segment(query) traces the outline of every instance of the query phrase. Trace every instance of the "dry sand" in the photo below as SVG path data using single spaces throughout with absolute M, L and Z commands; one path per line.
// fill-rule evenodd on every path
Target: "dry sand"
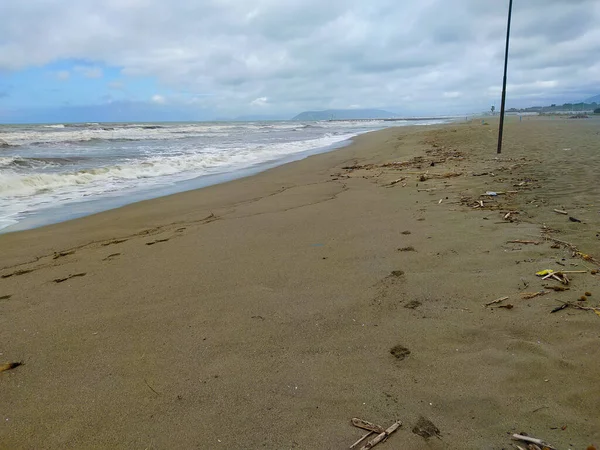
M 496 122 L 483 126 L 480 121 L 429 128 L 396 128 L 360 136 L 352 146 L 221 185 L 148 201 L 61 224 L 0 236 L 0 362 L 23 361 L 25 365 L 0 373 L 0 447 L 10 449 L 118 448 L 345 449 L 362 434 L 349 423 L 354 416 L 387 426 L 399 418 L 404 424 L 381 449 L 511 449 L 510 433 L 525 432 L 563 449 L 600 445 L 600 317 L 592 311 L 569 308 L 550 314 L 560 301 L 575 302 L 587 290 L 593 295 L 581 305 L 600 304 L 600 275 L 572 274 L 570 290 L 527 299 L 520 296 L 559 283 L 534 276 L 539 269 L 587 270 L 599 267 L 564 246 L 554 249 L 542 234 L 573 243 L 584 253 L 600 259 L 600 150 L 599 120 L 508 119 L 503 156 L 495 158 Z M 422 415 L 433 421 L 442 435 L 427 440 L 410 431 Z M 482 304 L 505 295 L 514 308 L 484 308 Z M 479 195 L 487 191 L 518 191 L 489 199 Z M 565 208 L 580 224 L 552 211 Z M 517 239 L 540 241 L 539 245 L 506 242 Z M 384 167 L 380 164 L 401 161 L 409 164 Z M 459 177 L 435 178 L 447 173 L 461 173 Z M 397 344 L 411 351 L 394 351 Z M 484 208 L 473 208 L 483 198 Z

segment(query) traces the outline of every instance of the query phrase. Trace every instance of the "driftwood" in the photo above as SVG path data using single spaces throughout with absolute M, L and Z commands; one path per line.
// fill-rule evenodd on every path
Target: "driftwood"
M 555 209 L 553 211 L 560 214 L 567 215 L 568 215 L 568 212 L 563 210 Z
M 542 242 L 537 241 L 527 240 L 509 240 L 511 241 L 507 241 L 507 243 L 511 243 L 528 244 L 538 245 Z
M 391 181 L 388 186 L 393 186 L 398 183 L 403 181 L 406 180 L 406 177 L 401 177 L 401 178 Z
M 486 307 L 494 304 L 499 303 L 503 301 L 508 299 L 510 297 L 506 296 L 505 296 L 492 301 L 485 304 L 483 305 L 486 306 Z
M 352 449 L 358 445 L 367 438 L 373 434 L 373 433 L 374 432 L 370 431 L 365 434 L 348 448 Z
M 545 291 L 544 290 L 533 293 L 522 293 L 521 296 L 524 299 L 532 299 L 536 297 L 545 295 L 549 293 L 549 291 Z
M 352 418 L 351 421 L 354 426 L 363 429 L 373 432 L 380 433 L 386 432 L 384 428 L 380 426 L 367 421 L 363 420 L 359 418 Z
M 517 434 L 513 434 L 512 437 L 515 440 L 526 442 L 544 447 L 548 448 L 552 450 L 555 450 L 555 448 L 549 444 L 545 443 L 543 440 L 522 435 Z
M 361 448 L 361 450 L 368 450 L 372 448 L 379 443 L 386 439 L 394 432 L 401 427 L 402 423 L 401 421 L 397 421 L 392 425 L 377 436 L 369 441 L 366 445 Z

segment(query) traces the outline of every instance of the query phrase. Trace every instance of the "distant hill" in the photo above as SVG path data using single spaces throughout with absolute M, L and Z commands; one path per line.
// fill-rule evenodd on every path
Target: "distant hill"
M 388 111 L 373 109 L 349 109 L 345 110 L 335 110 L 313 111 L 306 111 L 299 114 L 290 120 L 307 121 L 329 120 L 331 119 L 340 120 L 365 119 L 376 119 L 395 118 L 399 115 Z
M 595 103 L 600 104 L 600 95 L 596 95 L 596 96 L 590 98 L 586 100 L 585 99 L 585 103 L 592 104 L 590 103 Z

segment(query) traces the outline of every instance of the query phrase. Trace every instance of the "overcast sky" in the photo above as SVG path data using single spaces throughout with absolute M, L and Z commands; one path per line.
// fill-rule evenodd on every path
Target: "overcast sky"
M 499 104 L 508 0 L 125 0 L 1 0 L 0 5 L 0 121 L 60 121 L 74 115 L 84 120 L 205 119 L 253 114 L 289 117 L 307 109 L 380 107 L 408 115 L 478 112 Z M 600 93 L 600 0 L 514 0 L 509 73 L 508 107 L 581 100 Z

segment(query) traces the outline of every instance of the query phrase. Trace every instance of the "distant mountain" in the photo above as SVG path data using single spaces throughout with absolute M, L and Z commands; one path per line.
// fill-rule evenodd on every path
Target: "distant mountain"
M 589 103 L 595 103 L 600 104 L 600 95 L 596 95 L 596 96 L 589 98 L 586 101 L 585 99 L 585 103 L 591 104 Z
M 345 110 L 335 110 L 313 111 L 306 111 L 299 114 L 290 120 L 307 121 L 330 120 L 332 119 L 337 120 L 369 119 L 378 119 L 395 118 L 399 115 L 388 111 L 373 109 L 349 109 Z
M 236 117 L 232 120 L 237 121 L 271 121 L 288 120 L 278 115 L 243 115 L 241 116 Z

